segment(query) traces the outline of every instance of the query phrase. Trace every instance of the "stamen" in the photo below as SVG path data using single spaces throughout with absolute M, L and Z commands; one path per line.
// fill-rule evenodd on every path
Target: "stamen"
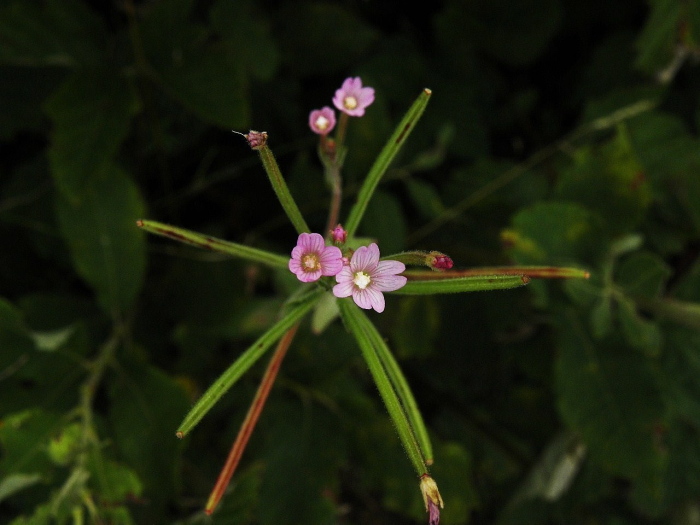
M 371 280 L 370 276 L 366 273 L 361 271 L 355 274 L 353 281 L 356 286 L 361 289 L 364 289 L 370 284 Z

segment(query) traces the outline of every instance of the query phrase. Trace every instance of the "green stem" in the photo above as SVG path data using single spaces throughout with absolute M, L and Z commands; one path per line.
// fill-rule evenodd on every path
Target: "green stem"
M 151 233 L 163 236 L 181 242 L 209 250 L 267 265 L 276 268 L 288 268 L 289 258 L 266 251 L 227 241 L 192 231 L 150 220 L 137 220 L 137 226 Z
M 561 267 L 535 266 L 507 266 L 503 267 L 483 267 L 460 270 L 451 270 L 439 273 L 431 271 L 409 270 L 402 274 L 410 280 L 447 280 L 458 277 L 486 277 L 494 275 L 505 276 L 512 276 L 521 275 L 533 278 L 575 278 L 588 279 L 591 274 L 587 271 L 579 268 Z M 395 257 L 391 256 L 386 258 L 388 259 Z
M 271 150 L 265 143 L 258 150 L 263 166 L 267 174 L 273 188 L 284 210 L 298 233 L 311 232 L 303 217 L 293 197 L 292 196 Z
M 352 208 L 345 227 L 349 238 L 353 237 L 366 210 L 368 204 L 381 178 L 417 123 L 429 101 L 432 92 L 428 89 L 424 89 L 405 115 L 372 166 L 361 188 L 356 202 Z
M 415 433 L 395 391 L 386 370 L 376 352 L 374 343 L 368 333 L 367 326 L 370 322 L 362 311 L 348 300 L 339 300 L 338 305 L 344 322 L 357 341 L 390 416 L 397 430 L 403 445 L 418 475 L 421 476 L 427 472 L 427 467 Z
M 285 316 L 281 319 L 247 349 L 205 392 L 186 416 L 176 433 L 177 437 L 182 438 L 189 432 L 233 385 L 267 350 L 273 344 L 308 312 L 309 312 L 324 290 L 319 287 L 302 302 L 297 303 L 287 311 Z

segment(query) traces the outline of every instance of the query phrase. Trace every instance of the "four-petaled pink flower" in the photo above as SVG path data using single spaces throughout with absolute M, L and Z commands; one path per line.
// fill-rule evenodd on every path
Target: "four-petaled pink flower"
M 407 281 L 407 277 L 396 275 L 406 270 L 402 262 L 392 260 L 380 261 L 380 250 L 374 242 L 368 246 L 359 247 L 353 254 L 349 265 L 343 267 L 336 276 L 337 285 L 333 287 L 333 294 L 337 297 L 342 298 L 351 296 L 356 304 L 363 309 L 368 309 L 372 308 L 379 313 L 384 312 L 385 302 L 382 292 L 394 291 L 404 286 Z
M 321 135 L 326 135 L 332 131 L 336 123 L 335 113 L 332 108 L 325 106 L 321 109 L 311 111 L 309 118 L 309 126 L 314 133 Z
M 364 115 L 365 109 L 374 101 L 375 95 L 374 89 L 370 87 L 363 87 L 360 77 L 349 77 L 343 82 L 342 87 L 335 92 L 335 96 L 333 102 L 336 108 L 350 116 L 360 117 Z
M 318 280 L 322 276 L 332 276 L 337 274 L 343 266 L 342 258 L 342 254 L 339 248 L 334 246 L 326 246 L 324 239 L 319 233 L 301 233 L 298 238 L 297 244 L 291 253 L 292 257 L 288 264 L 290 271 L 295 274 L 300 281 L 305 282 L 310 282 Z

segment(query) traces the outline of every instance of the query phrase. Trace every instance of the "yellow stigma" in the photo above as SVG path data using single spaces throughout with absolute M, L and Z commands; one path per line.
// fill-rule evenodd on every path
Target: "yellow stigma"
M 364 272 L 360 271 L 355 274 L 353 281 L 356 286 L 361 289 L 364 289 L 370 284 L 371 280 L 370 276 Z
M 352 96 L 348 96 L 343 100 L 345 108 L 349 109 L 350 110 L 355 109 L 358 105 L 357 99 Z
M 302 258 L 302 264 L 304 271 L 308 272 L 312 272 L 320 269 L 320 263 L 316 254 L 310 253 L 312 254 L 305 254 Z

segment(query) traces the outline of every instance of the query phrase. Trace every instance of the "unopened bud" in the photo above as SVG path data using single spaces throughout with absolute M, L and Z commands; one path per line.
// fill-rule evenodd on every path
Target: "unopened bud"
M 435 251 L 431 251 L 426 258 L 426 262 L 429 267 L 434 270 L 439 271 L 444 271 L 450 269 L 454 266 L 452 259 L 448 256 L 440 252 Z
M 333 241 L 335 244 L 339 244 L 341 245 L 345 243 L 347 239 L 347 231 L 343 229 L 342 225 L 338 224 L 330 233 Z

